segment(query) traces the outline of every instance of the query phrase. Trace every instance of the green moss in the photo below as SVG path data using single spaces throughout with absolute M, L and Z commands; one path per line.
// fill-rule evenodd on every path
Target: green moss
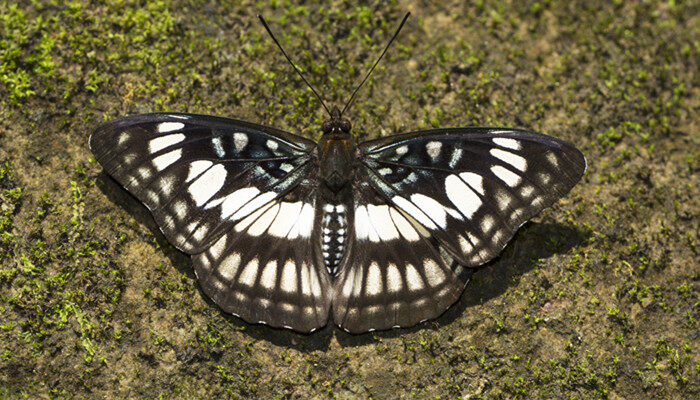
M 436 321 L 414 328 L 355 337 L 330 329 L 306 336 L 249 325 L 220 312 L 199 289 L 188 258 L 165 242 L 145 210 L 104 175 L 85 145 L 89 133 L 97 124 L 125 114 L 162 110 L 198 112 L 233 116 L 316 137 L 325 115 L 316 98 L 299 80 L 258 25 L 255 13 L 264 13 L 291 56 L 329 103 L 342 105 L 384 45 L 405 10 L 396 2 L 358 5 L 278 1 L 233 4 L 122 0 L 57 2 L 39 0 L 0 7 L 0 181 L 0 398 L 292 398 L 296 397 L 339 398 L 696 398 L 700 368 L 696 340 L 698 299 L 692 262 L 697 256 L 697 168 L 699 159 L 695 105 L 693 15 L 691 2 L 601 2 L 563 6 L 552 1 L 505 5 L 499 1 L 428 4 L 415 11 L 404 31 L 348 112 L 359 139 L 428 127 L 471 125 L 518 126 L 543 131 L 576 144 L 588 156 L 588 174 L 570 194 L 521 230 L 499 259 L 475 274 L 458 305 Z

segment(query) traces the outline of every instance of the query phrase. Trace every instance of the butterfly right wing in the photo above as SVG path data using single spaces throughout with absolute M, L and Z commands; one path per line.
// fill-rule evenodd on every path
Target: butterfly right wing
M 347 252 L 340 265 L 340 272 L 334 285 L 333 312 L 334 322 L 341 328 L 351 333 L 360 333 L 397 327 L 407 327 L 440 315 L 457 300 L 471 277 L 472 269 L 463 267 L 431 236 L 428 231 L 408 214 L 386 200 L 371 184 L 366 174 L 359 173 L 353 183 L 354 205 L 349 211 L 349 230 Z
M 359 146 L 363 153 L 362 159 L 371 183 L 389 202 L 415 219 L 462 264 L 470 267 L 482 265 L 498 255 L 522 224 L 565 195 L 581 179 L 586 167 L 585 157 L 579 150 L 564 141 L 542 134 L 521 129 L 468 127 L 429 130 L 387 137 L 363 143 Z

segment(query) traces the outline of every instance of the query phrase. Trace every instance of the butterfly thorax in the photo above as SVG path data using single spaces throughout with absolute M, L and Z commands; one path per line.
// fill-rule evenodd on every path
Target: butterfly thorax
M 323 134 L 318 143 L 320 165 L 319 165 L 321 180 L 329 191 L 334 193 L 338 193 L 350 183 L 352 176 L 354 155 L 356 146 L 355 142 L 350 133 L 351 125 L 349 121 L 341 117 L 340 112 L 337 107 L 333 107 L 331 111 L 331 117 L 322 124 Z

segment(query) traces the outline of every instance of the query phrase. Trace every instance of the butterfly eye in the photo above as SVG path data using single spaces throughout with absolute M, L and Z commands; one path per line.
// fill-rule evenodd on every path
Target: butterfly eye
M 329 133 L 330 133 L 332 129 L 332 125 L 331 120 L 325 120 L 322 124 L 322 131 L 324 134 Z
M 349 120 L 345 119 L 341 119 L 340 122 L 340 129 L 345 133 L 349 133 L 351 129 L 351 124 Z

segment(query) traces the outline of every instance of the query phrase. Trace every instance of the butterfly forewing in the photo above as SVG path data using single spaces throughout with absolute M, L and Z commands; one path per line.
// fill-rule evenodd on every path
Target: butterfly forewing
M 359 175 L 353 185 L 354 201 L 350 217 L 352 222 L 347 253 L 334 287 L 333 316 L 335 323 L 345 330 L 354 333 L 412 325 L 424 320 L 436 317 L 441 314 L 458 299 L 472 271 L 462 267 L 433 240 L 428 232 L 409 215 L 386 201 L 370 184 L 364 175 Z
M 185 252 L 192 254 L 201 252 L 222 234 L 259 207 L 285 193 L 310 172 L 309 155 L 315 144 L 305 139 L 270 128 L 230 119 L 188 114 L 158 113 L 139 115 L 115 120 L 98 128 L 90 138 L 90 146 L 96 158 L 107 172 L 150 209 L 156 221 L 169 241 Z
M 459 262 L 467 266 L 481 265 L 497 255 L 523 223 L 567 193 L 581 177 L 585 169 L 585 159 L 579 151 L 569 144 L 545 135 L 523 130 L 496 128 L 453 128 L 412 133 L 366 142 L 360 145 L 369 180 L 388 202 L 414 219 Z

